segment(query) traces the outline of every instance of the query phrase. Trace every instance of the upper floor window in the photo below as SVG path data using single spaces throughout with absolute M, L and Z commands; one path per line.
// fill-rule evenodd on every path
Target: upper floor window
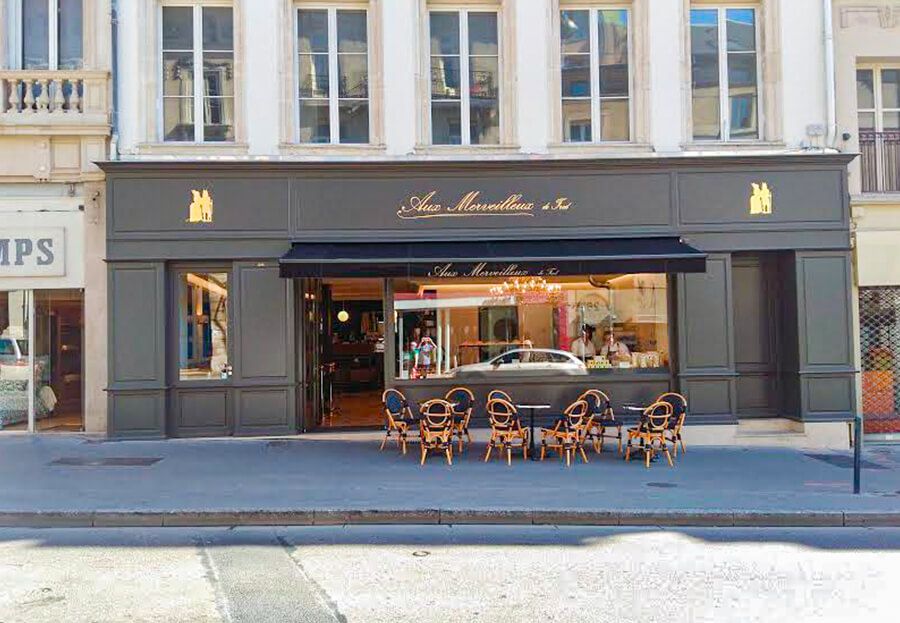
M 863 192 L 900 192 L 900 65 L 857 68 L 857 95 L 860 153 Z
M 629 141 L 631 137 L 629 43 L 629 11 L 624 9 L 580 9 L 560 11 L 561 69 L 561 81 L 563 140 L 569 142 L 614 141 Z
M 24 69 L 45 70 L 68 70 L 79 69 L 83 67 L 82 0 L 12 0 L 10 7 L 10 23 L 13 25 L 10 50 L 12 67 Z
M 298 82 L 299 88 L 299 142 L 304 143 L 368 143 L 370 139 L 370 120 L 367 11 L 363 10 L 347 10 L 331 8 L 313 9 L 302 8 L 297 11 Z
M 463 10 L 455 11 L 429 11 L 431 85 L 430 122 L 433 145 L 447 145 L 499 144 L 500 140 L 500 66 L 498 24 L 498 14 L 494 11 Z
M 690 11 L 693 137 L 697 140 L 720 140 L 724 141 L 758 139 L 760 121 L 758 76 L 757 11 L 753 8 L 695 8 Z
M 233 9 L 227 6 L 194 4 L 196 5 L 163 5 L 162 10 L 162 135 L 165 141 L 195 142 L 211 142 L 234 141 L 234 52 Z M 195 80 L 197 70 L 201 71 L 201 80 Z

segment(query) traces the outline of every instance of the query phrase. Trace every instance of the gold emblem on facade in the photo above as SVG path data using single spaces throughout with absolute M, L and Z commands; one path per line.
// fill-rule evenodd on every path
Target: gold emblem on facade
M 191 190 L 192 196 L 192 201 L 189 206 L 189 216 L 186 222 L 191 223 L 213 223 L 213 201 L 207 189 L 201 191 L 195 190 Z
M 755 215 L 759 214 L 764 215 L 772 214 L 773 208 L 773 193 L 766 182 L 761 183 L 751 183 L 752 190 L 750 200 L 750 214 Z

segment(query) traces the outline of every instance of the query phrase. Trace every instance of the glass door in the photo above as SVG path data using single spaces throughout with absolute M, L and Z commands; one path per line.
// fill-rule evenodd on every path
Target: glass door
M 301 368 L 303 372 L 303 401 L 302 410 L 303 416 L 301 426 L 303 432 L 316 428 L 319 424 L 324 402 L 323 389 L 323 380 L 326 372 L 322 365 L 322 336 L 325 331 L 323 309 L 323 291 L 321 281 L 312 279 L 303 279 L 301 283 L 301 323 L 302 357 Z
M 33 339 L 34 311 L 32 303 L 32 292 L 28 290 L 0 291 L 0 431 L 19 430 L 34 431 L 34 388 L 32 347 Z

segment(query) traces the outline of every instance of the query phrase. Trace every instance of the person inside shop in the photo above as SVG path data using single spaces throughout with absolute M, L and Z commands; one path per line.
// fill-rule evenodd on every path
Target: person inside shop
M 612 330 L 607 330 L 604 335 L 604 339 L 600 354 L 608 359 L 610 363 L 631 362 L 631 353 L 627 346 L 617 338 Z
M 433 354 L 437 350 L 437 346 L 430 336 L 427 330 L 418 342 L 419 374 L 419 378 L 427 378 L 431 366 Z
M 593 342 L 594 327 L 585 323 L 582 327 L 581 335 L 572 342 L 570 346 L 570 352 L 577 357 L 583 360 L 593 358 L 596 354 L 596 348 Z

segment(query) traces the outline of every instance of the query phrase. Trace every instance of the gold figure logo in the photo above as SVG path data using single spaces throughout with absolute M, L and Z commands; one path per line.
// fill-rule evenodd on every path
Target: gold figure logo
M 772 214 L 773 208 L 773 193 L 766 182 L 761 183 L 751 183 L 752 189 L 752 193 L 750 199 L 750 214 L 755 215 L 760 214 L 765 215 Z
M 195 190 L 191 190 L 192 196 L 192 201 L 189 206 L 189 216 L 186 222 L 193 223 L 213 223 L 213 201 L 207 189 L 201 191 Z

